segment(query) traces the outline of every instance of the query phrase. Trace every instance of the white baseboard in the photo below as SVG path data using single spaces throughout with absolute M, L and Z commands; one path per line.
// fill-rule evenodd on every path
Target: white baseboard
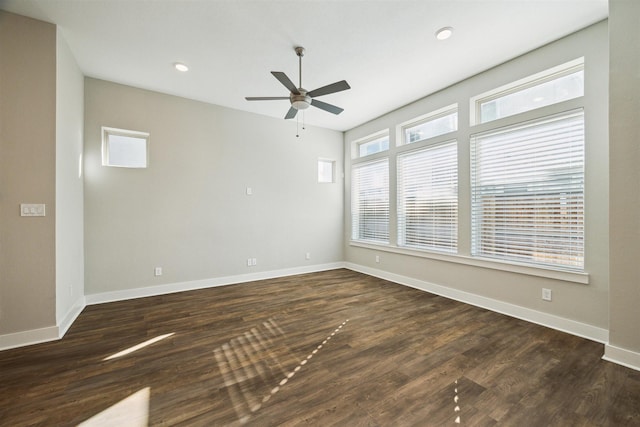
M 48 342 L 57 340 L 63 337 L 69 328 L 81 313 L 85 306 L 85 297 L 80 297 L 58 325 L 35 329 L 7 334 L 0 335 L 0 351 L 5 350 Z
M 64 335 L 86 305 L 90 305 L 213 287 L 228 285 L 308 273 L 345 268 L 452 299 L 565 332 L 605 344 L 605 353 L 603 359 L 640 371 L 640 353 L 608 345 L 608 330 L 557 316 L 428 282 L 352 263 L 338 262 L 324 264 L 207 279 L 101 293 L 91 294 L 79 299 L 62 320 L 59 325 L 9 334 L 0 335 L 0 351 L 59 339 Z
M 63 337 L 85 307 L 89 305 L 178 292 L 247 282 L 330 270 L 341 268 L 345 266 L 343 262 L 332 263 L 307 266 L 216 278 L 155 286 L 87 295 L 78 299 L 74 305 L 67 313 L 58 325 L 8 334 L 0 335 L 0 351 L 57 340 Z
M 349 269 L 404 285 L 469 304 L 527 321 L 598 342 L 605 344 L 608 342 L 608 330 L 591 325 L 508 303 L 447 287 L 405 276 L 347 262 L 344 266 Z
M 0 335 L 0 351 L 42 343 L 59 339 L 59 328 L 55 326 L 48 327 Z
M 87 295 L 86 298 L 86 304 L 91 305 L 166 294 L 241 283 L 316 272 L 344 268 L 345 264 L 342 262 L 331 263 L 268 271 L 230 276 L 183 282 L 174 283 L 116 291 L 112 291 Z
M 618 364 L 635 370 L 640 371 L 640 353 L 607 344 L 605 346 L 605 352 L 602 358 L 604 360 Z
M 59 338 L 62 338 L 66 333 L 70 327 L 80 314 L 86 305 L 86 300 L 84 295 L 77 300 L 64 317 L 58 324 L 59 334 Z

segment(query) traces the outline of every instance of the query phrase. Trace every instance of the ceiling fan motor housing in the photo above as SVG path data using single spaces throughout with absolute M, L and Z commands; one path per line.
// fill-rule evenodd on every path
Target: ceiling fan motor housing
M 291 105 L 298 110 L 308 109 L 312 101 L 311 97 L 307 95 L 307 91 L 301 88 L 298 89 L 299 94 L 290 93 L 290 99 Z

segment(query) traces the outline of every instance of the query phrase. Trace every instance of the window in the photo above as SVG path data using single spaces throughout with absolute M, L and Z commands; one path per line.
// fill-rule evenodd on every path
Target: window
M 319 159 L 318 162 L 318 183 L 331 183 L 335 182 L 335 161 L 331 160 Z
M 403 144 L 409 144 L 448 133 L 458 130 L 458 121 L 457 104 L 427 115 L 412 121 L 408 124 L 402 126 L 403 140 Z
M 352 240 L 368 241 L 379 243 L 389 243 L 389 163 L 387 158 L 380 160 L 358 164 L 353 167 L 352 184 Z
M 355 157 L 364 157 L 373 154 L 389 150 L 389 136 L 388 131 L 384 131 L 370 136 L 362 140 L 356 142 L 357 151 Z
M 484 123 L 576 98 L 584 95 L 584 61 L 581 57 L 579 60 L 570 62 L 505 86 L 473 98 L 471 103 L 475 104 L 477 122 Z
M 457 163 L 457 141 L 450 141 L 416 151 L 412 151 L 398 156 L 398 242 L 399 246 L 454 252 L 457 250 L 457 221 L 458 211 L 457 188 L 458 184 Z
M 582 269 L 584 265 L 584 114 L 581 109 L 475 135 L 471 139 L 472 255 L 490 258 L 556 267 Z
M 149 133 L 102 127 L 102 162 L 103 166 L 107 166 L 133 168 L 146 168 L 148 163 L 148 149 Z

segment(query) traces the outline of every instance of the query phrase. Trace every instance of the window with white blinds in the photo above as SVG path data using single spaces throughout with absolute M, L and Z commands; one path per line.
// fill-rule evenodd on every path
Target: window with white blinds
M 389 163 L 387 158 L 380 160 L 354 165 L 352 172 L 352 240 L 367 241 L 387 244 L 389 240 Z
M 457 147 L 457 141 L 450 141 L 399 155 L 397 159 L 398 241 L 399 246 L 442 251 L 455 253 L 457 249 L 458 198 Z
M 575 269 L 582 269 L 584 265 L 584 111 L 580 109 L 472 136 L 471 141 L 472 242 L 472 255 L 537 265 Z

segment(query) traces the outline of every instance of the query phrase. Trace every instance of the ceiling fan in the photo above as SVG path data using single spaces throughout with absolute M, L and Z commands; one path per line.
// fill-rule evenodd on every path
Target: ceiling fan
M 334 105 L 320 101 L 313 98 L 350 89 L 349 84 L 344 80 L 327 85 L 311 91 L 302 88 L 302 60 L 305 50 L 303 47 L 295 47 L 295 51 L 299 59 L 299 87 L 296 87 L 294 83 L 288 78 L 284 72 L 272 71 L 272 75 L 282 83 L 290 92 L 290 96 L 272 97 L 246 97 L 245 99 L 249 101 L 278 100 L 290 100 L 291 106 L 284 118 L 289 119 L 294 118 L 299 110 L 307 109 L 310 105 L 323 110 L 337 115 L 341 113 L 343 109 Z

